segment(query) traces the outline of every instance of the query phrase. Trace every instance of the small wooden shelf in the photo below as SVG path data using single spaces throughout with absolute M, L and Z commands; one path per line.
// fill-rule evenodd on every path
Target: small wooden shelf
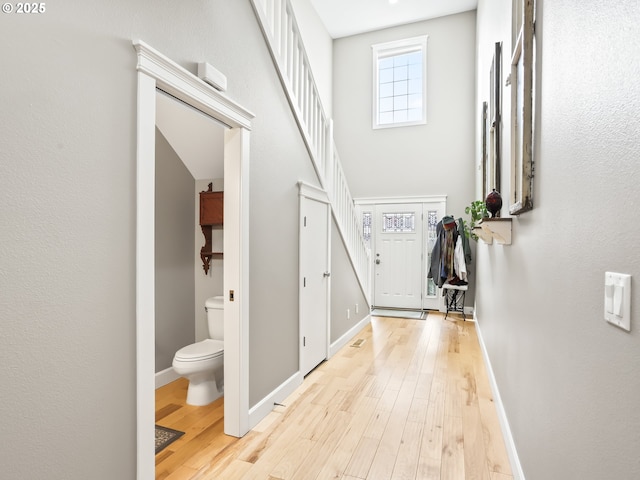
M 478 237 L 488 244 L 492 244 L 495 238 L 496 243 L 503 245 L 510 245 L 512 236 L 512 218 L 485 218 L 480 221 L 479 226 L 474 228 L 473 231 Z
M 205 238 L 205 244 L 201 249 L 200 256 L 203 263 L 203 268 L 206 275 L 209 269 L 212 258 L 223 258 L 223 252 L 212 252 L 212 229 L 221 229 L 223 226 L 224 196 L 223 192 L 216 192 L 212 191 L 213 184 L 209 183 L 207 191 L 200 192 L 200 223 L 203 234 Z
M 210 263 L 212 259 L 222 259 L 223 257 L 223 253 L 221 252 L 205 252 L 201 251 L 200 254 L 201 259 L 203 263 L 203 269 L 205 270 L 205 274 L 209 272 L 208 271 L 210 267 Z

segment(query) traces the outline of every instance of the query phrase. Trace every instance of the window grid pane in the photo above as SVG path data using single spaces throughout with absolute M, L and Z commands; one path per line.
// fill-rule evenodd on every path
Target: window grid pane
M 378 125 L 385 125 L 408 122 L 420 122 L 423 117 L 423 86 L 422 69 L 423 55 L 421 50 L 378 58 Z

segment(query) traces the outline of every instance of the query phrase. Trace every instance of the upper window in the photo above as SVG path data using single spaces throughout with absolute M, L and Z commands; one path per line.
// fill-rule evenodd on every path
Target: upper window
M 374 79 L 373 98 L 373 128 L 381 128 L 422 124 L 426 124 L 426 57 L 427 35 L 408 39 L 381 44 L 373 45 L 373 75 Z

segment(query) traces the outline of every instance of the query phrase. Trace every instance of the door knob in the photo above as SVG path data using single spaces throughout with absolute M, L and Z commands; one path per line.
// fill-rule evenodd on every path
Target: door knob
M 378 257 L 375 261 L 376 264 L 380 264 L 380 260 Z
M 325 277 L 330 277 L 331 273 L 330 275 L 330 272 L 324 272 L 323 275 Z

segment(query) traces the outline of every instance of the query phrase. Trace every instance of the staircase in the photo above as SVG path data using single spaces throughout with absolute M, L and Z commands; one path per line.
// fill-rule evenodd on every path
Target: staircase
M 322 187 L 328 194 L 334 218 L 365 297 L 370 305 L 370 253 L 363 240 L 361 222 L 355 208 L 334 142 L 332 120 L 328 119 L 321 102 L 290 2 L 286 0 L 251 0 L 283 86 Z

